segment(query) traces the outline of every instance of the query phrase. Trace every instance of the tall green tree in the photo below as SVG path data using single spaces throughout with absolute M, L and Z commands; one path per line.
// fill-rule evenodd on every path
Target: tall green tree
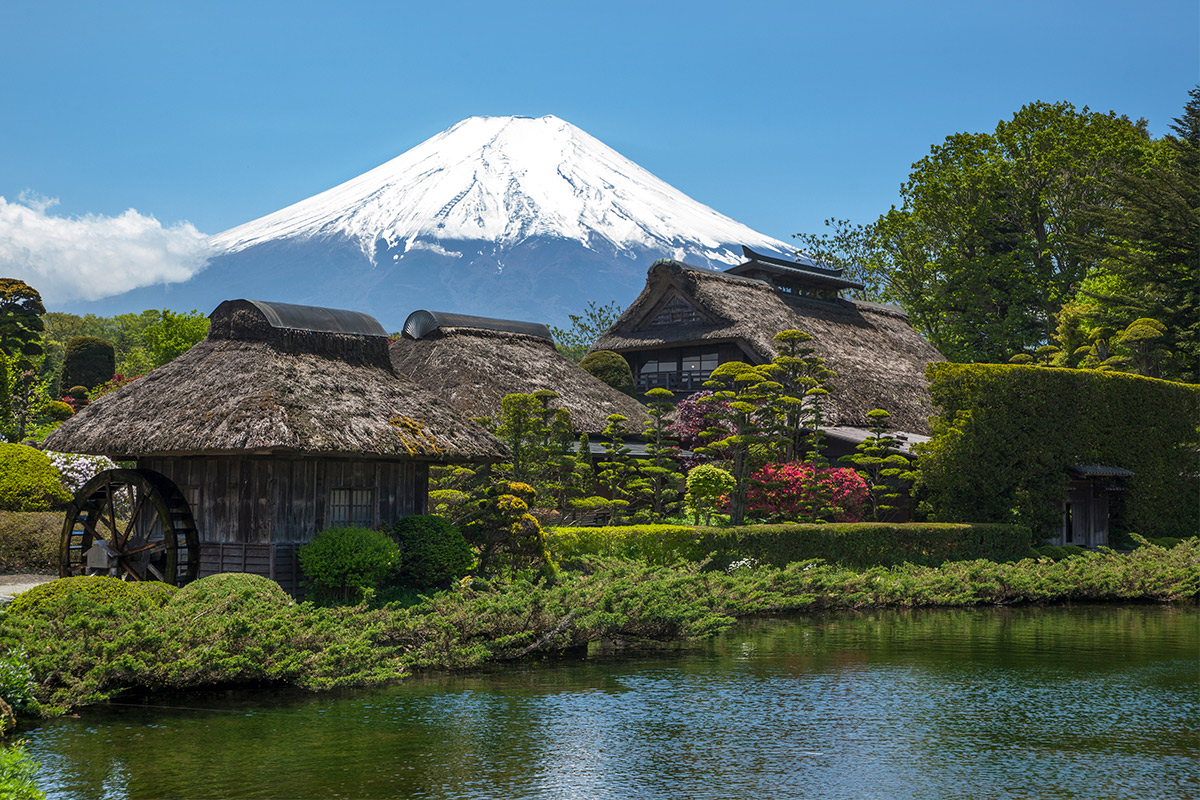
M 13 395 L 23 383 L 17 379 L 34 366 L 33 359 L 42 355 L 43 349 L 40 340 L 44 325 L 40 316 L 46 312 L 39 293 L 23 281 L 12 278 L 0 278 L 0 430 L 7 439 L 16 436 L 12 418 L 12 405 Z
M 1101 114 L 1066 103 L 1029 103 L 990 133 L 955 133 L 931 148 L 930 154 L 916 163 L 901 190 L 902 205 L 882 216 L 871 228 L 871 257 L 888 276 L 881 295 L 906 307 L 915 326 L 950 359 L 961 361 L 1003 361 L 1016 352 L 1035 349 L 1055 335 L 1059 309 L 1073 299 L 1093 262 L 1094 238 L 1104 233 L 1096 221 L 1097 210 L 1118 204 L 1112 187 L 1117 175 L 1141 173 L 1149 162 L 1152 148 L 1144 120 L 1135 123 L 1114 113 Z
M 1059 317 L 1059 337 L 1081 347 L 1085 342 L 1075 340 L 1095 338 L 1097 331 L 1117 331 L 1144 317 L 1163 324 L 1162 349 L 1173 354 L 1158 370 L 1162 377 L 1200 383 L 1200 87 L 1193 87 L 1181 116 L 1170 126 L 1174 133 L 1156 142 L 1152 160 L 1145 170 L 1122 170 L 1112 184 L 1116 202 L 1097 208 L 1093 221 L 1105 234 L 1094 241 L 1095 268 L 1081 286 L 1080 298 Z
M 614 301 L 604 305 L 599 305 L 594 301 L 589 301 L 586 309 L 580 315 L 568 314 L 571 324 L 567 329 L 549 326 L 559 352 L 576 362 L 580 361 L 600 336 L 609 329 L 621 314 L 621 307 Z

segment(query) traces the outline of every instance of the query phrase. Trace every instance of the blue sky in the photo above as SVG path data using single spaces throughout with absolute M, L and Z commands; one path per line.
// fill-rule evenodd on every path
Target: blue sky
M 1146 118 L 1154 135 L 1164 134 L 1200 75 L 1200 8 L 1194 0 L 1126 2 L 990 2 L 496 3 L 118 2 L 43 3 L 9 0 L 0 11 L 0 198 L 55 198 L 58 204 L 36 212 L 58 218 L 87 217 L 98 227 L 130 209 L 172 227 L 186 220 L 201 233 L 213 234 L 307 197 L 381 164 L 467 115 L 554 114 L 577 125 L 688 194 L 751 227 L 779 238 L 820 227 L 826 216 L 869 221 L 888 209 L 912 163 L 951 132 L 990 130 L 1027 101 L 1059 101 Z

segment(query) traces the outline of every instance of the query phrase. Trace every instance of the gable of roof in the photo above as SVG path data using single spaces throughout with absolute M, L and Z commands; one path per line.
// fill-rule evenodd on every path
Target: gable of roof
M 723 341 L 735 341 L 760 364 L 770 361 L 776 354 L 772 337 L 781 330 L 798 329 L 813 335 L 813 345 L 837 376 L 831 381 L 830 424 L 864 426 L 867 412 L 877 407 L 890 411 L 895 427 L 916 433 L 928 433 L 932 409 L 924 373 L 927 362 L 945 359 L 912 328 L 903 314 L 871 304 L 845 300 L 823 301 L 781 294 L 763 281 L 703 269 L 669 260 L 659 260 L 650 268 L 644 290 L 593 347 L 625 353 Z M 715 321 L 704 324 L 691 324 L 649 329 L 640 324 L 657 302 L 669 291 L 677 292 Z

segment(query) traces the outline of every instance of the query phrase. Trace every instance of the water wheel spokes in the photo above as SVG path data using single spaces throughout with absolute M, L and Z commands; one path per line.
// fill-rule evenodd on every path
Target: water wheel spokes
M 64 576 L 103 574 L 131 581 L 152 580 L 181 585 L 195 578 L 198 571 L 198 537 L 190 508 L 177 487 L 162 474 L 149 470 L 114 469 L 99 473 L 80 489 L 68 508 L 60 548 L 60 574 Z

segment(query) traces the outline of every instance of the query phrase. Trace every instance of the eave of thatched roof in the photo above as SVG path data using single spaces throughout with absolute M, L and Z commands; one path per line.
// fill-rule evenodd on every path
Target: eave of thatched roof
M 830 383 L 833 391 L 828 404 L 831 425 L 864 426 L 868 410 L 883 408 L 891 413 L 893 426 L 925 435 L 932 410 L 924 369 L 929 362 L 945 359 L 914 330 L 901 309 L 846 300 L 824 301 L 783 295 L 762 281 L 727 275 L 663 259 L 650 268 L 645 289 L 593 347 L 625 352 L 735 340 L 758 364 L 767 362 L 776 355 L 772 337 L 781 330 L 801 329 L 814 337 L 813 346 L 837 375 Z M 706 319 L 698 323 L 649 328 L 648 324 L 656 309 L 670 296 L 682 297 Z
M 92 403 L 67 421 L 45 440 L 48 449 L 125 458 L 150 455 L 257 453 L 432 461 L 488 461 L 503 457 L 503 446 L 475 422 L 463 417 L 420 386 L 396 376 L 387 359 L 386 338 L 274 329 L 250 303 L 235 301 L 241 305 L 222 304 L 214 315 L 209 337 L 172 362 Z
M 431 389 L 465 416 L 490 417 L 498 414 L 503 396 L 514 393 L 531 393 L 548 388 L 559 395 L 550 406 L 569 409 L 576 433 L 599 433 L 606 425 L 606 417 L 615 413 L 627 417 L 626 430 L 639 434 L 648 418 L 646 410 L 639 402 L 602 382 L 556 351 L 552 343 L 544 338 L 514 332 L 467 328 L 443 328 L 427 338 L 416 340 L 405 337 L 392 342 L 390 348 L 392 362 L 397 374 Z

